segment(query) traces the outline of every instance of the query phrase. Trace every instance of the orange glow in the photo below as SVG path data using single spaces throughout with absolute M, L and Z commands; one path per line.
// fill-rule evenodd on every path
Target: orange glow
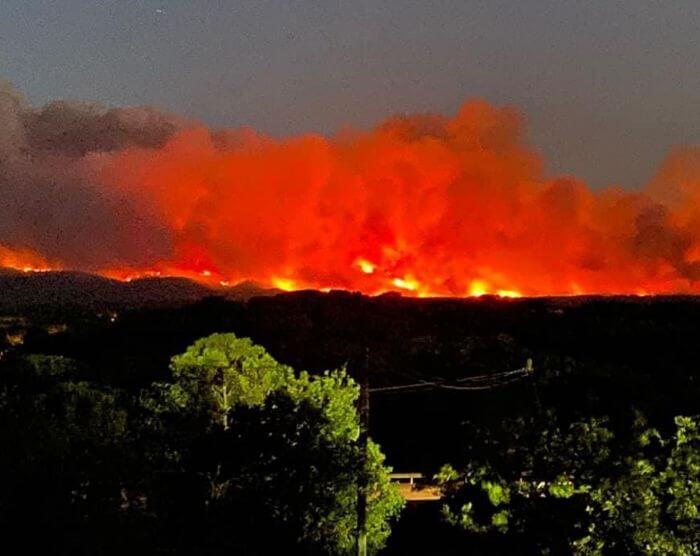
M 500 297 L 507 298 L 517 298 L 522 297 L 522 293 L 512 290 L 505 290 L 501 289 L 496 291 L 496 295 Z
M 484 281 L 480 280 L 474 280 L 470 286 L 468 296 L 479 297 L 488 294 L 489 290 L 488 285 Z
M 281 290 L 286 291 L 292 291 L 300 289 L 296 282 L 294 280 L 286 278 L 274 277 L 271 281 L 271 285 Z
M 0 267 L 8 268 L 24 272 L 44 272 L 52 270 L 60 270 L 62 266 L 58 263 L 49 261 L 33 251 L 25 249 L 21 250 L 12 250 L 0 244 Z
M 374 273 L 375 269 L 375 265 L 372 263 L 364 259 L 358 259 L 356 262 L 357 265 L 364 274 L 370 274 Z
M 547 176 L 540 156 L 527 145 L 521 115 L 515 110 L 477 101 L 464 104 L 455 116 L 423 115 L 391 118 L 369 131 L 345 130 L 331 137 L 310 135 L 277 140 L 249 130 L 212 131 L 196 125 L 180 129 L 162 148 L 128 148 L 85 159 L 92 183 L 133 201 L 158 229 L 166 230 L 171 248 L 162 259 L 131 265 L 124 255 L 108 268 L 96 268 L 59 260 L 46 261 L 38 252 L 0 247 L 0 265 L 20 268 L 71 267 L 125 280 L 149 276 L 181 276 L 223 288 L 247 279 L 282 290 L 339 288 L 373 294 L 394 290 L 410 296 L 498 296 L 506 298 L 539 295 L 700 293 L 700 148 L 672 152 L 646 188 L 636 191 L 614 187 L 594 191 L 575 178 Z
M 393 285 L 398 288 L 410 291 L 416 291 L 418 288 L 418 283 L 414 280 L 407 277 L 406 279 L 396 278 L 392 281 Z

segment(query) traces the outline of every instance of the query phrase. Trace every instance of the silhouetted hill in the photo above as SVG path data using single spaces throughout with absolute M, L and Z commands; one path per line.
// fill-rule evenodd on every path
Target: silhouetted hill
M 35 307 L 66 307 L 95 310 L 163 306 L 178 306 L 195 302 L 210 296 L 220 296 L 230 300 L 243 301 L 255 296 L 276 294 L 279 290 L 267 290 L 254 282 L 245 282 L 229 288 L 212 288 L 184 278 L 170 277 L 150 277 L 124 282 L 86 273 L 66 271 L 32 272 L 23 272 L 0 267 L 0 311 L 12 312 Z
M 254 297 L 276 295 L 284 292 L 283 291 L 275 288 L 267 288 L 257 282 L 250 280 L 241 282 L 232 287 L 219 290 L 220 294 L 227 299 L 233 301 L 246 301 Z

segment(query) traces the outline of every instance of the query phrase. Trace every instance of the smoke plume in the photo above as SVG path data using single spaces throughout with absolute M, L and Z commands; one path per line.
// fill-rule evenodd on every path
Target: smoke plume
M 469 101 L 453 116 L 429 114 L 390 118 L 368 131 L 344 130 L 331 137 L 308 135 L 279 140 L 248 129 L 216 130 L 148 108 L 107 109 L 85 104 L 55 102 L 36 110 L 7 85 L 0 85 L 0 263 L 31 267 L 44 265 L 95 271 L 120 278 L 156 272 L 231 283 L 246 279 L 285 288 L 346 288 L 370 293 L 397 290 L 416 295 L 534 295 L 547 294 L 700 292 L 700 148 L 691 147 L 671 152 L 647 187 L 634 191 L 616 187 L 594 191 L 574 177 L 546 177 L 540 156 L 525 142 L 523 118 L 516 109 Z

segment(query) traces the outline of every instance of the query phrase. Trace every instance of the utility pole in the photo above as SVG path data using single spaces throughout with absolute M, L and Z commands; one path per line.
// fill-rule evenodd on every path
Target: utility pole
M 359 459 L 359 468 L 357 486 L 357 556 L 367 556 L 367 504 L 369 480 L 366 472 L 367 466 L 367 454 L 369 430 L 369 414 L 370 410 L 369 397 L 369 348 L 365 347 L 364 360 L 359 369 L 360 396 L 358 402 L 360 428 L 358 441 Z
M 370 390 L 369 383 L 370 349 L 366 346 L 363 360 L 359 357 L 356 376 L 360 386 L 360 395 L 358 401 L 358 408 L 360 427 L 358 442 L 357 512 L 357 523 L 356 540 L 357 556 L 367 556 L 367 513 L 369 482 L 366 471 L 367 467 L 367 454 L 369 431 L 370 403 L 370 392 L 383 392 L 407 390 L 427 387 L 461 391 L 491 390 L 527 376 L 532 376 L 534 372 L 533 359 L 527 359 L 525 367 L 519 369 L 486 375 L 467 377 L 455 384 L 446 384 L 440 380 L 421 380 L 421 382 L 396 386 L 381 387 Z

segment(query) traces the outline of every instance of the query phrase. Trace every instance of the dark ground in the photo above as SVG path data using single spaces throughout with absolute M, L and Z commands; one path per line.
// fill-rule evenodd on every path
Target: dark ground
M 644 411 L 652 424 L 669 422 L 672 415 L 698 413 L 700 388 L 700 299 L 687 297 L 521 299 L 419 300 L 390 295 L 374 298 L 342 292 L 300 292 L 236 302 L 211 297 L 186 306 L 123 310 L 122 306 L 98 313 L 86 307 L 37 305 L 12 311 L 29 317 L 31 324 L 21 351 L 67 355 L 83 362 L 93 378 L 134 391 L 168 375 L 168 360 L 196 339 L 214 332 L 232 331 L 262 344 L 281 362 L 314 372 L 345 365 L 355 375 L 368 354 L 371 387 L 412 383 L 429 376 L 448 380 L 520 368 L 529 357 L 534 361 L 535 377 L 481 393 L 432 389 L 417 392 L 373 393 L 371 399 L 371 433 L 387 455 L 388 463 L 398 471 L 420 471 L 432 475 L 442 463 L 465 460 L 470 427 L 491 428 L 510 416 L 529 415 L 550 407 L 570 416 L 603 414 L 624 418 L 636 410 Z M 392 538 L 388 554 L 405 554 L 405 547 L 430 546 L 425 553 L 442 554 L 434 539 L 440 538 L 455 551 L 462 541 L 449 542 L 450 533 L 438 523 L 436 506 L 428 504 L 408 510 Z M 48 335 L 45 325 L 63 319 L 69 326 L 66 332 Z

